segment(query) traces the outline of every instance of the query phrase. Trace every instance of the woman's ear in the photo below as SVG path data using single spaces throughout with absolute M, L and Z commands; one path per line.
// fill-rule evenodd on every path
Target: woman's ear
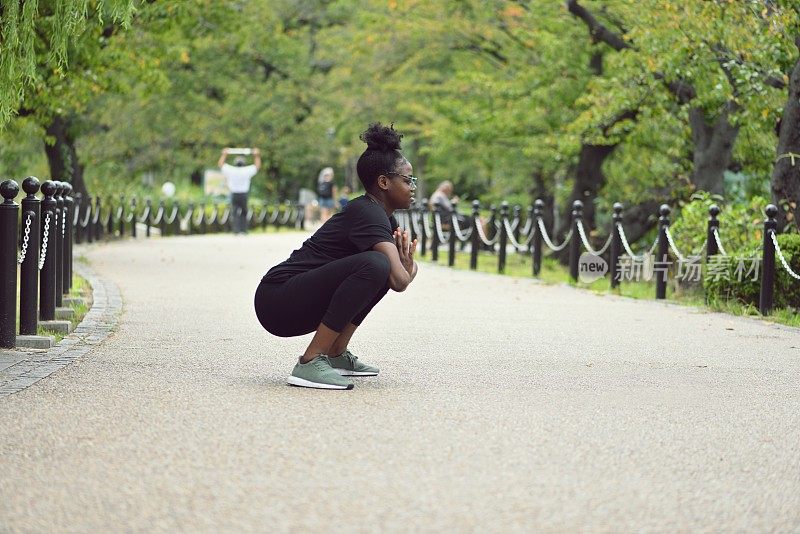
M 388 177 L 385 175 L 380 175 L 377 180 L 378 187 L 382 190 L 388 190 L 389 186 L 388 181 Z

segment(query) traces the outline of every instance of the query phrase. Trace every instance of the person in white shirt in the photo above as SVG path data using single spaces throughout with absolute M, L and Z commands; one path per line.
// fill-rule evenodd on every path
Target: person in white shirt
M 225 178 L 230 194 L 232 224 L 234 234 L 247 233 L 247 223 L 246 219 L 248 198 L 251 180 L 257 173 L 261 166 L 260 149 L 252 148 L 254 163 L 250 165 L 245 165 L 245 158 L 240 155 L 235 158 L 233 165 L 227 164 L 228 148 L 223 148 L 218 164 Z

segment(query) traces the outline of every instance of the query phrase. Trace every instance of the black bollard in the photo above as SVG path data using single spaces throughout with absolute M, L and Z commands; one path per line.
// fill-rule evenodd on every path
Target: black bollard
M 623 204 L 617 202 L 613 204 L 612 227 L 613 236 L 610 246 L 610 272 L 611 276 L 610 287 L 615 288 L 619 286 L 621 279 L 621 274 L 619 260 L 622 253 L 622 242 L 619 227 L 622 223 L 623 218 L 622 214 L 623 208 Z
M 108 204 L 108 218 L 105 225 L 106 227 L 106 234 L 108 237 L 108 239 L 113 239 L 115 232 L 115 211 L 113 201 L 113 197 L 109 196 L 107 206 Z
M 161 237 L 167 237 L 166 213 L 166 209 L 165 202 L 162 198 L 159 202 L 159 206 L 158 211 L 160 214 L 158 224 Z
M 775 248 L 772 239 L 772 234 L 777 231 L 777 222 L 776 217 L 778 213 L 778 209 L 774 204 L 769 204 L 765 210 L 767 218 L 764 224 L 762 263 L 761 269 L 762 273 L 759 303 L 759 310 L 762 315 L 768 315 L 772 309 L 774 304 L 775 253 Z
M 497 232 L 496 228 L 497 214 L 498 209 L 496 205 L 490 203 L 490 217 L 487 225 L 488 229 L 486 236 L 488 240 L 493 240 Z M 487 250 L 494 253 L 494 245 L 485 245 Z
M 64 252 L 63 256 L 64 268 L 64 294 L 68 294 L 72 287 L 73 261 L 74 210 L 74 201 L 71 195 L 73 190 L 71 184 L 65 183 L 66 190 L 64 195 L 66 218 L 66 229 L 64 243 Z
M 117 210 L 118 216 L 119 214 L 118 229 L 119 237 L 124 239 L 125 235 L 125 208 L 126 200 L 124 195 L 120 195 L 119 206 Z
M 64 182 L 55 181 L 56 189 L 54 196 L 56 203 L 56 227 L 50 230 L 54 238 L 54 247 L 51 253 L 53 255 L 55 274 L 55 306 L 60 308 L 63 304 L 63 264 L 62 260 L 63 252 L 63 246 L 65 231 L 64 204 L 63 193 L 65 189 Z
M 438 261 L 439 243 L 440 245 L 438 226 L 436 223 L 438 218 L 440 221 L 440 215 L 439 205 L 435 204 L 431 212 L 433 223 L 432 227 L 431 246 L 431 259 L 434 263 Z
M 531 228 L 531 232 L 535 232 L 534 236 L 531 242 L 532 250 L 532 266 L 533 276 L 538 276 L 541 270 L 542 254 L 542 233 L 539 226 L 539 222 L 542 217 L 545 205 L 544 201 L 540 199 L 536 199 L 534 203 L 533 212 L 533 224 Z
M 509 210 L 509 206 L 506 200 L 501 203 L 500 224 L 499 250 L 498 259 L 498 274 L 504 274 L 506 265 L 506 250 L 508 239 L 507 227 Z
M 456 224 L 455 220 L 456 216 L 456 203 L 454 203 L 449 215 L 451 222 L 451 227 L 449 239 L 448 262 L 448 266 L 453 267 L 455 262 L 456 244 L 458 238 L 455 230 Z
M 409 208 L 407 213 L 408 215 L 409 228 L 410 234 L 410 238 L 411 242 L 418 238 L 417 232 L 416 231 L 416 227 L 413 222 L 417 208 L 413 206 Z
M 104 232 L 102 220 L 102 201 L 99 195 L 95 199 L 95 203 L 93 215 L 93 232 L 95 241 L 100 241 L 103 237 Z
M 578 278 L 579 262 L 581 241 L 578 227 L 582 220 L 583 203 L 579 200 L 573 201 L 572 218 L 572 237 L 569 246 L 569 261 L 570 277 L 573 282 L 577 282 Z
M 40 265 L 39 272 L 40 278 L 39 301 L 39 320 L 54 320 L 56 303 L 56 285 L 57 265 L 54 259 L 55 255 L 53 252 L 56 240 L 55 235 L 58 229 L 56 222 L 56 213 L 57 205 L 54 195 L 57 187 L 54 181 L 45 181 L 40 188 L 44 197 L 41 203 L 42 231 Z
M 24 260 L 21 265 L 20 272 L 20 335 L 33 335 L 37 334 L 38 319 L 37 315 L 38 311 L 39 275 L 40 223 L 41 203 L 35 196 L 39 189 L 39 181 L 34 177 L 28 177 L 23 180 L 22 186 L 27 195 L 22 201 L 23 223 L 23 246 Z
M 671 211 L 668 205 L 662 204 L 659 210 L 659 226 L 658 243 L 656 261 L 661 267 L 655 271 L 656 285 L 656 299 L 666 299 L 667 274 L 667 267 L 669 259 L 668 252 L 668 242 L 666 234 L 670 221 L 668 217 Z
M 475 270 L 477 269 L 478 254 L 481 243 L 478 227 L 479 223 L 480 209 L 480 202 L 477 200 L 473 200 L 472 205 L 472 230 L 471 241 L 470 264 L 470 269 Z
M 131 237 L 135 239 L 137 236 L 137 200 L 135 196 L 131 200 L 131 228 L 130 233 Z
M 707 225 L 707 239 L 706 243 L 707 249 L 707 259 L 719 253 L 717 242 L 714 231 L 719 229 L 719 221 L 717 218 L 721 210 L 716 204 L 709 206 L 709 217 Z
M 520 238 L 521 226 L 522 228 L 521 221 L 521 205 L 515 205 L 513 209 L 513 220 L 516 224 L 516 226 L 512 226 L 514 239 L 519 243 Z
M 74 217 L 74 242 L 78 244 L 82 243 L 84 236 L 84 229 L 81 223 L 82 219 L 81 214 L 83 206 L 83 195 L 79 192 L 74 195 L 74 205 L 73 209 Z
M 14 180 L 5 180 L 0 185 L 0 193 L 4 199 L 0 207 L 0 348 L 14 348 L 16 341 L 16 310 L 17 288 L 17 251 L 19 206 L 14 200 L 19 192 L 19 185 Z
M 426 257 L 427 247 L 427 234 L 426 223 L 428 215 L 428 209 L 427 211 L 428 202 L 428 198 L 423 198 L 420 213 L 420 232 L 421 232 L 419 244 L 420 244 L 420 253 L 422 257 Z
M 529 226 L 529 231 L 526 237 L 530 237 L 530 233 L 535 231 L 535 226 L 536 221 L 534 217 L 534 209 L 533 205 L 529 205 L 526 211 L 527 220 L 526 221 L 526 226 Z M 532 242 L 533 241 L 529 240 L 528 245 L 528 253 L 532 253 Z

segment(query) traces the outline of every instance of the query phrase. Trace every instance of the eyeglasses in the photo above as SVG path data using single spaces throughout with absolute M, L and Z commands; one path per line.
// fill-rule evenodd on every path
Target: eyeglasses
M 412 175 L 405 175 L 400 173 L 394 172 L 388 172 L 387 174 L 400 176 L 403 177 L 406 184 L 411 186 L 412 188 L 416 188 L 417 179 L 418 178 Z

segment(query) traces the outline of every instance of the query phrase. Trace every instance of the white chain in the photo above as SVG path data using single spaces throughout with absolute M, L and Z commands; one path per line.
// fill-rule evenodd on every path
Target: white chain
M 717 227 L 713 228 L 713 235 L 716 242 L 718 248 L 722 255 L 727 256 L 727 253 L 723 247 L 721 241 L 718 231 Z
M 473 228 L 470 227 L 466 233 L 462 232 L 459 226 L 458 219 L 454 212 L 451 216 L 452 224 L 452 230 L 456 231 L 456 236 L 458 240 L 463 242 L 468 240 L 472 236 Z
M 664 229 L 667 240 L 670 247 L 678 259 L 681 263 L 685 262 L 685 258 L 679 251 L 675 245 L 668 226 Z
M 42 239 L 41 255 L 39 260 L 38 269 L 41 270 L 45 263 L 47 254 L 47 250 L 49 234 L 50 212 L 48 210 L 45 217 L 44 229 Z
M 557 246 L 553 244 L 549 237 L 545 228 L 543 220 L 540 217 L 538 220 L 538 225 L 539 229 L 542 233 L 542 237 L 546 245 L 552 250 L 556 252 L 563 250 L 569 242 L 572 237 L 573 233 L 572 227 L 567 235 L 566 235 L 562 244 Z
M 511 243 L 514 248 L 518 251 L 524 251 L 528 246 L 535 232 L 530 233 L 527 238 L 523 244 L 519 243 L 514 236 L 513 230 L 508 221 L 509 220 L 504 219 L 504 223 L 508 239 Z
M 26 220 L 22 245 L 21 252 L 20 256 L 18 260 L 18 264 L 22 264 L 25 260 L 29 241 L 30 228 L 33 216 L 34 216 L 33 212 L 28 212 L 28 216 Z
M 783 266 L 789 274 L 789 275 L 798 280 L 800 280 L 800 276 L 791 269 L 782 252 L 778 244 L 775 232 L 771 230 L 770 231 L 771 238 L 775 248 L 775 250 Z
M 62 210 L 62 216 L 61 220 L 62 220 L 61 234 L 62 240 L 65 236 L 66 224 L 66 215 L 65 217 L 66 212 Z
M 450 235 L 445 236 L 441 224 L 441 218 L 439 213 L 434 213 L 434 217 L 436 229 L 440 243 L 445 243 L 449 242 Z
M 578 220 L 578 226 L 579 234 L 584 246 L 587 250 L 587 251 L 596 256 L 602 255 L 608 248 L 613 238 L 613 233 L 609 236 L 605 243 L 599 250 L 595 251 L 590 245 L 586 236 L 582 221 Z
M 495 234 L 495 235 L 490 241 L 486 236 L 481 223 L 480 218 L 476 216 L 475 221 L 476 227 L 478 231 L 478 234 L 482 242 L 487 246 L 492 246 L 498 242 L 499 238 L 499 232 Z
M 639 256 L 633 253 L 628 242 L 623 228 L 621 223 L 617 223 L 617 228 L 619 232 L 624 249 L 631 258 L 641 260 L 648 256 L 652 255 L 658 243 L 658 234 L 652 246 L 648 252 Z

